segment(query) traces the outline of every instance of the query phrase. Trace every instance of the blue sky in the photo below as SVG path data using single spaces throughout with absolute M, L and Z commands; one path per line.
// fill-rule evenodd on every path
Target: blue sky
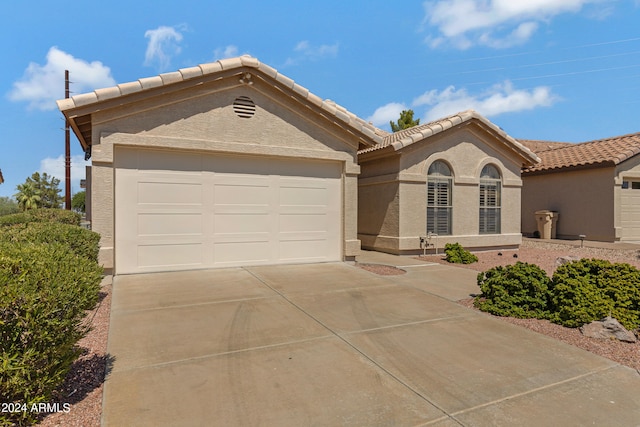
M 0 50 L 5 58 L 0 69 L 0 123 L 2 127 L 0 165 L 6 181 L 0 187 L 0 196 L 13 196 L 16 187 L 35 171 L 48 172 L 64 180 L 64 122 L 54 100 L 64 97 L 64 69 L 71 70 L 72 92 L 78 93 L 247 53 L 280 71 L 320 97 L 330 99 L 388 131 L 388 121 L 397 119 L 402 109 L 412 108 L 423 123 L 469 108 L 475 109 L 516 138 L 579 142 L 640 131 L 640 0 L 516 0 L 348 1 L 326 0 L 321 2 L 265 1 L 109 1 L 56 2 L 23 0 L 4 5 L 0 20 Z M 80 145 L 72 134 L 72 192 L 79 191 L 78 179 L 85 177 Z

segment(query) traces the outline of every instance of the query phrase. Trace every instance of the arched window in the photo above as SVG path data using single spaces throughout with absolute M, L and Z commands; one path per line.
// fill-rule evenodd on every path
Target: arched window
M 497 168 L 492 165 L 487 165 L 481 170 L 479 193 L 479 234 L 499 234 L 501 231 L 501 177 Z
M 450 169 L 447 164 L 441 161 L 434 161 L 429 168 L 427 180 L 427 232 L 434 233 L 440 235 L 451 235 L 452 211 L 452 174 Z

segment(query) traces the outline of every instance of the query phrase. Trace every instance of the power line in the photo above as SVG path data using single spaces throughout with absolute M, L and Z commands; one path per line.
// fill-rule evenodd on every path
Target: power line
M 554 61 L 532 64 L 528 64 L 509 67 L 499 67 L 476 70 L 464 71 L 447 74 L 450 75 L 461 75 L 479 73 L 485 72 L 502 71 L 510 69 L 517 69 L 530 68 L 542 66 L 563 64 L 588 61 L 598 59 L 605 59 L 636 54 L 640 53 L 637 49 L 636 51 L 614 54 L 588 57 L 584 58 L 562 60 L 560 61 Z

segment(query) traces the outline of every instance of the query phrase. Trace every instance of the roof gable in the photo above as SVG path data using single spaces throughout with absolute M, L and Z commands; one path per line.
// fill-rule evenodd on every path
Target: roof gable
M 562 170 L 593 167 L 609 167 L 617 165 L 630 158 L 640 154 L 640 133 L 631 134 L 574 144 L 568 143 L 538 153 L 542 161 L 537 165 L 523 169 L 523 174 L 542 173 L 548 173 Z
M 468 110 L 425 124 L 419 125 L 393 133 L 385 135 L 382 142 L 377 144 L 373 147 L 362 149 L 357 153 L 360 155 L 369 153 L 384 149 L 395 152 L 412 145 L 424 141 L 433 136 L 452 129 L 464 124 L 474 122 L 478 124 L 487 131 L 495 136 L 511 151 L 518 155 L 522 160 L 524 165 L 531 165 L 536 163 L 540 160 L 530 149 L 508 135 L 500 128 L 478 113 L 473 110 Z
M 91 114 L 104 109 L 119 106 L 130 101 L 135 96 L 141 97 L 158 95 L 159 91 L 181 90 L 185 83 L 197 84 L 201 81 L 233 76 L 238 78 L 240 83 L 251 85 L 254 78 L 260 78 L 290 95 L 290 99 L 314 108 L 317 112 L 357 136 L 363 147 L 372 146 L 383 141 L 379 129 L 332 101 L 323 100 L 273 68 L 248 55 L 222 60 L 134 81 L 77 95 L 70 98 L 57 101 L 58 107 L 69 121 L 85 152 L 91 147 Z

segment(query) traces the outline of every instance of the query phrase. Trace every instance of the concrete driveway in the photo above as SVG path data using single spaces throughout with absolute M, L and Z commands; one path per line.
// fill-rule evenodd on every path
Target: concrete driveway
M 640 424 L 640 377 L 636 371 L 589 353 L 452 303 L 475 289 L 473 272 L 449 267 L 412 262 L 405 275 L 383 277 L 343 263 L 256 267 L 115 277 L 108 348 L 115 361 L 104 388 L 103 426 L 415 426 L 419 425 L 442 426 L 572 426 L 597 425 L 636 426 Z

